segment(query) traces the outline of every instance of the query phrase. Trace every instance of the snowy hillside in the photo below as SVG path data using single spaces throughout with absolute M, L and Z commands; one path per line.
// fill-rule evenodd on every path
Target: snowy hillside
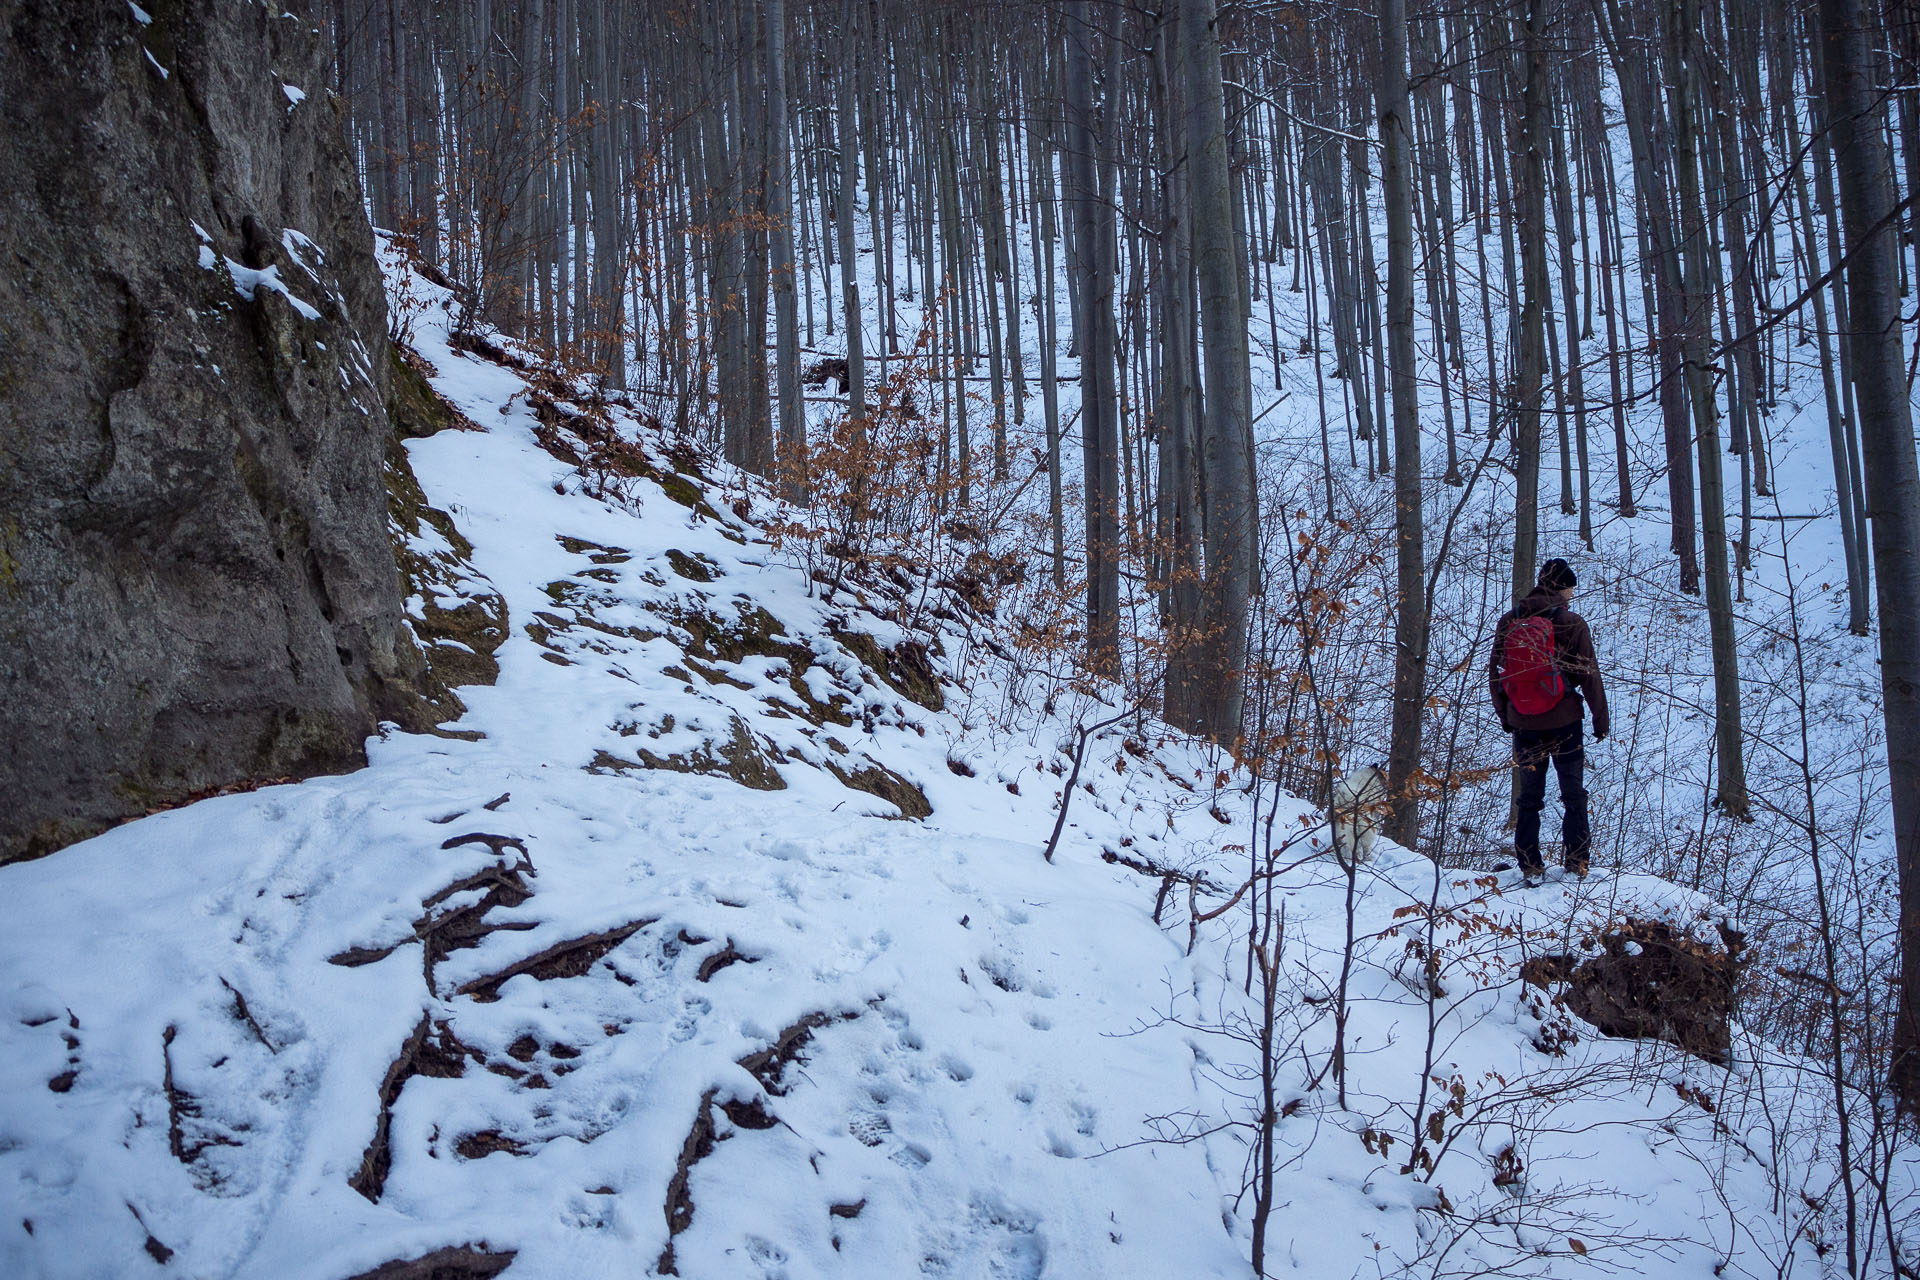
M 420 625 L 495 591 L 507 609 L 497 682 L 459 690 L 468 710 L 442 737 L 388 732 L 362 772 L 201 801 L 1 873 L 0 1275 L 33 1277 L 684 1276 L 1202 1277 L 1248 1275 L 1260 1163 L 1271 1169 L 1266 1265 L 1307 1275 L 1817 1275 L 1831 1262 L 1833 1170 L 1822 1162 L 1832 1090 L 1789 1055 L 1735 1031 L 1724 1068 L 1656 1040 L 1609 1039 L 1556 1004 L 1537 959 L 1571 967 L 1627 916 L 1715 938 L 1724 917 L 1711 901 L 1637 874 L 1520 890 L 1511 875 L 1450 871 L 1387 844 L 1351 890 L 1308 810 L 1133 716 L 1089 741 L 1054 861 L 1042 859 L 1083 728 L 1123 711 L 1061 686 L 1049 712 L 1005 697 L 991 619 L 937 582 L 812 582 L 763 532 L 776 501 L 711 458 L 572 386 L 448 344 L 443 297 L 415 279 L 428 304 L 412 331 L 438 391 L 481 430 L 448 429 L 408 447 L 427 500 L 451 515 L 472 556 L 429 521 L 413 530 L 415 557 L 441 566 L 439 596 L 410 603 Z M 1351 954 L 1344 1088 L 1331 1067 L 1343 956 Z M 1260 1151 L 1263 1049 L 1270 1063 L 1272 1151 Z M 1907 1213 L 1915 1207 L 1911 1163 L 1890 1171 Z

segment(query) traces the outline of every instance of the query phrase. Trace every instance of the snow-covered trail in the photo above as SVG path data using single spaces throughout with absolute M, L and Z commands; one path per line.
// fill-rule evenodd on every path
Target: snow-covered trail
M 879 585 L 827 596 L 739 515 L 769 501 L 624 419 L 637 472 L 610 494 L 537 443 L 538 405 L 520 373 L 450 349 L 437 296 L 414 330 L 441 392 L 486 431 L 446 431 L 408 447 L 426 494 L 453 515 L 511 620 L 495 685 L 467 688 L 457 738 L 393 733 L 372 742 L 366 770 L 211 800 L 138 821 L 0 878 L 0 1275 L 359 1278 L 397 1261 L 439 1256 L 441 1275 L 771 1277 L 1246 1276 L 1251 1203 L 1242 1193 L 1252 1106 L 1244 912 L 1204 924 L 1190 956 L 1183 890 L 1155 924 L 1157 880 L 1123 865 L 1138 858 L 1237 885 L 1267 812 L 1200 751 L 1127 724 L 1092 744 L 1056 862 L 1041 861 L 1078 725 L 1113 713 L 1086 702 L 990 727 L 979 708 L 1006 705 L 960 614 L 916 636 Z M 1385 843 L 1358 887 L 1347 1106 L 1329 1088 L 1330 995 L 1347 926 L 1345 876 L 1314 857 L 1273 881 L 1284 1001 L 1270 1268 L 1319 1277 L 1474 1270 L 1584 1277 L 1597 1263 L 1646 1274 L 1773 1274 L 1783 1260 L 1815 1270 L 1821 1218 L 1774 1213 L 1773 1182 L 1819 1187 L 1818 1141 L 1725 1103 L 1737 1089 L 1814 1108 L 1795 1073 L 1749 1045 L 1727 1074 L 1659 1044 L 1601 1040 L 1518 979 L 1527 954 L 1591 951 L 1597 930 L 1624 913 L 1699 925 L 1714 905 L 1645 876 L 1607 876 L 1516 895 L 1508 878 L 1449 871 Z M 1445 1145 L 1435 1171 L 1404 1171 L 1411 1131 L 1436 1116 Z M 1419 903 L 1439 901 L 1440 995 L 1429 1003 Z M 1314 818 L 1283 796 L 1276 827 L 1310 853 Z
M 574 470 L 539 449 L 519 377 L 422 338 L 448 396 L 491 430 L 415 442 L 412 460 L 431 498 L 450 509 L 510 613 L 498 684 L 462 690 L 477 741 L 395 733 L 371 743 L 367 770 L 202 802 L 5 872 L 0 966 L 10 977 L 0 1021 L 0 1273 L 100 1277 L 168 1268 L 197 1275 L 345 1277 L 452 1244 L 515 1252 L 514 1276 L 640 1273 L 669 1255 L 683 1276 L 1242 1274 L 1200 1147 L 1140 1147 L 1086 1159 L 1138 1139 L 1141 1115 L 1198 1107 L 1192 1053 L 1176 1028 L 1130 1034 L 1142 1001 L 1187 967 L 1178 946 L 1152 924 L 1138 877 L 1086 856 L 1088 833 L 1053 867 L 1039 857 L 1053 806 L 1051 742 L 969 780 L 945 764 L 959 724 L 888 689 L 831 632 L 859 631 L 884 650 L 902 637 L 882 619 L 808 597 L 803 579 L 729 517 L 692 511 L 648 485 L 635 513 L 579 496 Z M 926 794 L 932 818 L 903 823 L 893 803 L 834 775 L 880 766 Z M 796 646 L 814 658 L 731 652 L 722 629 L 736 622 L 745 647 Z

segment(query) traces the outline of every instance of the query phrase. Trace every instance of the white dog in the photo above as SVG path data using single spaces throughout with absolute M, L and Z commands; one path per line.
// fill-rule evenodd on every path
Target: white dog
M 1347 851 L 1351 849 L 1354 866 L 1370 863 L 1382 818 L 1382 806 L 1388 795 L 1386 775 L 1380 765 L 1366 765 L 1353 769 L 1335 784 L 1331 799 L 1333 852 L 1342 867 L 1349 866 Z

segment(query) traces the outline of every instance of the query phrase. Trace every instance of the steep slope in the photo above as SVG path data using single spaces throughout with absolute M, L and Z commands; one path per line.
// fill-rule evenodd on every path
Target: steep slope
M 279 6 L 192 1 L 146 8 L 120 0 L 0 5 L 0 78 L 0 249 L 10 266 L 0 277 L 0 788 L 0 861 L 43 852 L 119 819 L 215 786 L 356 766 L 377 717 L 410 716 L 421 661 L 401 629 L 401 595 L 385 530 L 386 322 L 380 279 L 318 32 Z
M 1718 920 L 1711 902 L 1639 876 L 1516 892 L 1510 876 L 1445 872 L 1388 844 L 1353 885 L 1322 855 L 1318 817 L 1132 717 L 1087 744 L 1055 863 L 1041 859 L 1079 744 L 1077 729 L 1118 711 L 1066 686 L 1020 710 L 1017 671 L 991 655 L 987 622 L 934 582 L 813 582 L 763 535 L 771 500 L 694 449 L 486 339 L 448 342 L 443 296 L 415 280 L 428 305 L 415 330 L 437 388 L 485 431 L 445 431 L 408 447 L 427 494 L 451 514 L 513 622 L 494 685 L 467 690 L 457 738 L 382 731 L 362 772 L 212 800 L 130 824 L 42 861 L 0 871 L 11 927 L 0 933 L 0 965 L 15 978 L 0 1014 L 0 1265 L 7 1275 L 386 1276 L 1245 1276 L 1256 1207 L 1246 1175 L 1272 1132 L 1266 1268 L 1306 1274 L 1773 1273 L 1782 1262 L 1818 1269 L 1828 1219 L 1776 1188 L 1824 1199 L 1830 1173 L 1802 1151 L 1822 1104 L 1791 1058 L 1736 1034 L 1729 1066 L 1712 1067 L 1662 1042 L 1602 1039 L 1552 995 L 1626 915 L 1696 931 Z M 1257 903 L 1274 999 L 1269 1035 L 1246 934 Z M 1345 1091 L 1330 1074 L 1334 1013 L 1348 937 Z M 428 523 L 413 548 L 430 556 L 448 533 Z
M 449 1245 L 515 1252 L 514 1274 L 596 1275 L 647 1263 L 710 1276 L 783 1255 L 796 1276 L 847 1265 L 881 1275 L 949 1264 L 953 1274 L 1239 1273 L 1198 1148 L 1145 1149 L 1097 1163 L 1079 1159 L 1137 1136 L 1130 1117 L 1191 1096 L 1191 1055 L 1174 1029 L 1123 1039 L 1113 1011 L 1179 952 L 1149 921 L 1132 876 L 1080 855 L 1066 872 L 1038 856 L 1052 801 L 1030 759 L 999 780 L 961 778 L 944 761 L 963 731 L 933 675 L 945 662 L 853 598 L 822 599 L 697 475 L 678 474 L 659 441 L 634 441 L 624 501 L 582 496 L 583 474 L 535 441 L 555 391 L 421 335 L 442 391 L 490 432 L 446 431 L 411 448 L 428 495 L 448 505 L 516 622 L 494 686 L 466 690 L 465 739 L 385 733 L 364 772 L 204 802 L 129 825 L 41 862 L 7 869 L 20 924 L 3 945 L 16 986 L 2 1022 L 10 1099 L 0 1111 L 0 1178 L 18 1209 L 0 1229 L 0 1261 L 12 1275 L 82 1275 L 140 1269 L 167 1250 L 199 1274 L 348 1276 Z M 111 960 L 81 961 L 105 920 L 115 920 Z M 99 1204 L 131 1206 L 80 1231 Z

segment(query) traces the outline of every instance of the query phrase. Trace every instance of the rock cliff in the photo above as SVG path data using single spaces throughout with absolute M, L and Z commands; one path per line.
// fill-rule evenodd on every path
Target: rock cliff
M 382 476 L 389 369 L 383 289 L 316 22 L 279 4 L 215 0 L 0 0 L 0 421 L 0 862 L 45 852 L 126 817 L 213 788 L 357 766 L 379 718 L 422 722 L 422 659 L 404 625 Z

